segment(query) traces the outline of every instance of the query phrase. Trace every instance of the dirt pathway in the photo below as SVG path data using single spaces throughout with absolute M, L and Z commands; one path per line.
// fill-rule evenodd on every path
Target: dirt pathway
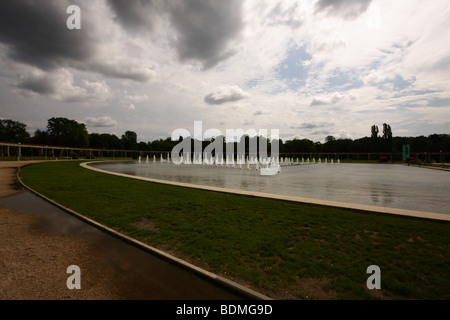
M 19 162 L 0 162 L 0 300 L 100 300 L 203 300 L 212 299 L 231 300 L 244 298 L 237 294 L 197 276 L 190 272 L 120 240 L 68 214 L 30 193 L 22 191 L 16 180 L 17 168 L 23 164 Z M 67 288 L 67 280 L 72 274 L 67 274 L 67 268 L 72 265 L 77 265 L 81 271 L 81 290 Z
M 78 237 L 63 236 L 56 234 L 45 234 L 38 231 L 33 227 L 37 222 L 34 215 L 20 212 L 0 206 L 0 299 L 4 300 L 69 299 L 113 299 L 120 298 L 116 292 L 105 284 L 109 283 L 105 276 L 97 271 L 95 264 L 95 258 L 90 255 L 89 243 Z M 19 190 L 16 181 L 16 172 L 18 167 L 24 163 L 18 162 L 0 162 L 0 198 L 8 197 L 23 191 Z M 68 276 L 67 269 L 74 261 L 78 261 L 86 271 L 82 281 L 87 283 L 84 290 L 68 290 L 66 283 Z

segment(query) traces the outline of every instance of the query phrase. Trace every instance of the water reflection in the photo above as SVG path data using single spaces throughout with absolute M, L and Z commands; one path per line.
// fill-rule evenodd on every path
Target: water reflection
M 274 176 L 260 176 L 256 169 L 236 168 L 196 165 L 175 165 L 171 163 L 151 162 L 147 163 L 129 162 L 102 162 L 93 165 L 105 170 L 156 179 L 216 187 L 284 195 L 362 204 L 450 214 L 450 200 L 447 193 L 450 188 L 449 173 L 432 170 L 401 165 L 359 164 L 339 164 L 335 163 L 307 164 L 289 167 L 283 167 L 280 173 Z
M 394 194 L 389 189 L 389 185 L 372 185 L 372 187 L 370 191 L 371 193 L 371 199 L 373 203 L 378 204 L 379 204 L 385 207 L 390 207 L 394 202 L 394 198 L 393 200 Z

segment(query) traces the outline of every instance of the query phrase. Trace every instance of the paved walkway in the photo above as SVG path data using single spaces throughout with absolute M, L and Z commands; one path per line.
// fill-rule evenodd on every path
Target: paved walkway
M 18 167 L 32 162 L 0 162 L 0 249 L 0 300 L 80 299 L 87 300 L 149 299 L 182 300 L 201 299 L 240 299 L 244 297 L 216 285 L 186 270 L 167 262 L 104 232 L 68 214 L 29 192 L 22 190 L 16 182 L 16 171 Z M 66 282 L 69 276 L 66 269 L 71 265 L 78 265 L 81 271 L 81 290 L 68 290 Z

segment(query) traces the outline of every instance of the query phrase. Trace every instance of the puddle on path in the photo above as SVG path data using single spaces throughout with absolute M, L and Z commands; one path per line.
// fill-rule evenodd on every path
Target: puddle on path
M 25 213 L 31 213 L 35 215 L 37 222 L 33 227 L 41 233 L 77 236 L 92 243 L 92 251 L 98 262 L 98 267 L 114 279 L 114 284 L 124 299 L 137 300 L 143 299 L 154 300 L 231 300 L 244 299 L 246 298 L 223 287 L 217 285 L 185 269 L 179 267 L 140 249 L 102 231 L 89 224 L 82 221 L 51 204 L 30 192 L 26 191 L 0 200 L 1 206 Z

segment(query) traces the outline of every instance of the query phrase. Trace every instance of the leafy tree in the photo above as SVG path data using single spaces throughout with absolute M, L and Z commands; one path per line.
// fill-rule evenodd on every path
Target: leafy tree
M 44 145 L 49 145 L 50 143 L 50 138 L 48 132 L 43 130 L 37 129 L 34 133 L 33 138 L 32 136 L 31 141 L 33 144 Z
M 89 135 L 89 147 L 91 148 L 104 149 L 122 149 L 122 143 L 121 141 L 116 135 L 112 134 L 106 134 L 92 133 L 90 134 Z
M 136 150 L 138 146 L 137 141 L 137 135 L 135 132 L 131 131 L 127 131 L 122 135 L 121 140 L 124 148 L 130 150 Z
M 371 128 L 371 137 L 375 139 L 379 138 L 378 137 L 378 135 L 379 131 L 378 126 L 374 125 Z
M 284 147 L 284 151 L 287 152 L 293 152 L 291 153 L 298 152 L 315 152 L 315 146 L 313 142 L 311 140 L 307 139 L 292 139 L 294 140 L 289 140 L 285 142 Z
M 392 131 L 390 125 L 389 125 L 385 123 L 383 125 L 383 151 L 387 152 L 392 151 Z
M 425 152 L 430 149 L 431 144 L 429 140 L 424 136 L 419 136 L 412 139 L 411 148 L 411 150 L 415 152 Z
M 442 149 L 443 153 L 444 151 L 448 152 L 450 151 L 449 144 L 450 135 L 448 134 L 433 134 L 428 136 L 428 140 L 429 139 L 431 144 L 430 148 L 431 148 L 430 152 L 440 152 Z
M 383 138 L 387 140 L 392 139 L 392 131 L 390 125 L 389 125 L 385 123 L 383 125 Z
M 333 144 L 334 148 L 333 152 L 350 152 L 352 151 L 352 147 L 353 141 L 352 139 L 347 138 L 345 139 L 337 139 Z
M 137 146 L 137 149 L 141 151 L 147 151 L 148 149 L 148 144 L 144 142 L 139 142 Z
M 151 151 L 171 151 L 173 148 L 178 142 L 176 141 L 172 141 L 170 137 L 169 137 L 165 139 L 153 140 L 155 141 L 151 142 L 148 143 L 150 152 Z
M 66 118 L 56 118 L 54 117 L 48 120 L 47 128 L 47 132 L 50 138 L 51 144 L 56 145 L 70 147 L 78 147 L 83 148 L 89 146 L 89 135 L 86 128 L 85 124 L 76 122 L 75 120 L 70 120 Z
M 0 120 L 0 141 L 9 142 L 14 142 L 18 143 L 19 142 L 23 143 L 25 142 L 29 142 L 30 138 L 29 134 L 26 130 L 26 124 L 17 121 L 9 120 Z
M 449 152 L 450 150 L 450 134 L 445 134 L 443 138 L 442 145 L 442 150 L 446 152 Z

